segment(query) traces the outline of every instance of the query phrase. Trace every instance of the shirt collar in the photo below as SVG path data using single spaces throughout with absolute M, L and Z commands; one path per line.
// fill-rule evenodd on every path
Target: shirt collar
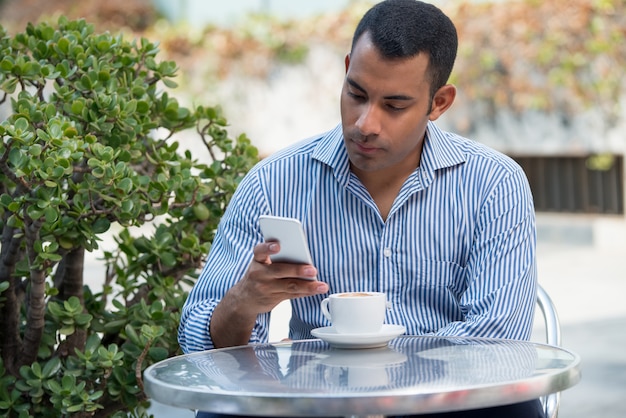
M 349 159 L 344 143 L 342 125 L 338 124 L 335 128 L 323 135 L 312 154 L 312 158 L 317 160 L 331 167 L 338 183 L 345 187 L 349 181 L 350 170 Z
M 422 152 L 420 166 L 415 172 L 421 179 L 421 183 L 425 188 L 431 183 L 437 170 L 464 163 L 467 159 L 459 146 L 456 135 L 445 132 L 438 128 L 434 123 L 429 121 L 427 127 L 426 136 Z M 349 180 L 349 161 L 344 142 L 341 124 L 338 124 L 335 128 L 323 135 L 312 154 L 313 158 L 331 167 L 338 182 L 345 186 Z
M 423 187 L 427 187 L 434 179 L 436 171 L 442 169 L 461 164 L 466 161 L 466 157 L 460 146 L 457 136 L 439 129 L 434 123 L 429 121 L 427 126 L 427 130 L 421 157 L 419 171 L 421 175 L 421 182 Z

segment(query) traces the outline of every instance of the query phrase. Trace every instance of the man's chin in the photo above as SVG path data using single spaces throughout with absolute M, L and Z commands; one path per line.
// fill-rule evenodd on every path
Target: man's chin
M 377 163 L 368 157 L 357 154 L 349 156 L 350 162 L 350 166 L 352 171 L 358 174 L 360 172 L 365 172 L 369 173 L 374 172 L 380 169 Z

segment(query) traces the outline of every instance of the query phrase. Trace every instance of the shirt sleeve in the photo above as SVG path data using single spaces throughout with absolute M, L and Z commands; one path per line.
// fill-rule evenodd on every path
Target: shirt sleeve
M 536 300 L 537 272 L 536 259 L 536 230 L 534 208 L 531 191 L 523 171 L 520 169 L 503 178 L 489 194 L 482 207 L 474 235 L 472 247 L 467 268 L 467 288 L 460 298 L 459 304 L 465 320 L 452 322 L 436 332 L 437 335 L 452 336 L 477 336 L 528 340 L 531 334 Z
M 183 308 L 178 333 L 178 339 L 182 350 L 186 353 L 214 348 L 209 326 L 214 310 L 224 295 L 244 274 L 252 258 L 254 246 L 264 240 L 258 228 L 258 218 L 264 205 L 256 175 L 252 171 L 240 184 L 221 220 L 204 267 Z M 267 341 L 268 334 L 269 313 L 260 315 L 253 330 L 250 342 Z

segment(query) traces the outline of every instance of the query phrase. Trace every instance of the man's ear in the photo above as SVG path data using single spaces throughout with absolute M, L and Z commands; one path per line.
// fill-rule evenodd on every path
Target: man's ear
M 433 98 L 431 106 L 431 111 L 429 115 L 429 120 L 433 121 L 437 120 L 440 116 L 448 110 L 453 103 L 455 99 L 456 95 L 456 87 L 451 84 L 447 84 L 438 89 Z
M 347 72 L 349 67 L 350 59 L 350 54 L 347 54 L 345 58 L 345 70 L 347 74 Z

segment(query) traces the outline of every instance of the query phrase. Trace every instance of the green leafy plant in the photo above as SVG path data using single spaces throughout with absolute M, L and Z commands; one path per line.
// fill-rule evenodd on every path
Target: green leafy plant
M 244 135 L 232 140 L 227 133 L 227 124 L 218 107 L 185 108 L 169 94 L 177 68 L 173 61 L 157 61 L 158 46 L 145 39 L 130 42 L 108 33 L 98 34 L 86 21 L 60 18 L 57 24 L 29 24 L 24 32 L 11 36 L 0 26 L 0 111 L 9 114 L 0 124 L 0 225 L 2 229 L 0 265 L 0 415 L 12 417 L 107 416 L 143 416 L 148 403 L 142 389 L 142 372 L 148 365 L 179 352 L 176 336 L 180 309 L 211 242 L 220 217 L 241 178 L 258 159 L 256 149 Z M 102 281 L 96 286 L 84 284 L 85 253 L 98 249 L 105 233 L 112 234 L 115 249 L 104 251 Z M 187 148 L 206 150 L 208 161 L 200 162 L 176 140 L 176 134 L 196 128 L 198 144 Z

